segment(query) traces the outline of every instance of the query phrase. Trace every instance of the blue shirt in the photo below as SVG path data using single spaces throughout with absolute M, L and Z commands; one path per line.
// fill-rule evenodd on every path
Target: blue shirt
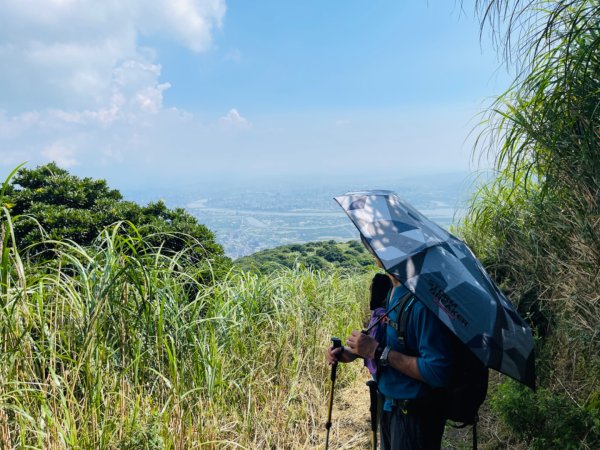
M 386 325 L 386 344 L 393 350 L 417 357 L 417 364 L 421 375 L 425 383 L 408 376 L 390 367 L 385 368 L 379 375 L 378 383 L 379 389 L 386 399 L 384 409 L 390 411 L 392 406 L 391 399 L 411 399 L 424 396 L 433 388 L 443 387 L 450 382 L 453 374 L 454 347 L 453 340 L 450 330 L 423 304 L 414 297 L 404 308 L 408 310 L 409 317 L 406 324 L 405 337 L 406 348 L 402 348 L 395 329 L 391 325 Z M 392 292 L 391 298 L 388 298 L 387 309 L 396 305 L 408 291 L 404 286 L 398 286 Z M 389 320 L 398 322 L 399 312 L 399 306 L 389 314 Z M 410 302 L 414 303 L 409 308 Z

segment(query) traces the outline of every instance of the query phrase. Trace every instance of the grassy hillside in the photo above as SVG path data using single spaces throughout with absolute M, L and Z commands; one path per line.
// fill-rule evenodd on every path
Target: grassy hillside
M 328 241 L 312 242 L 304 244 L 297 244 L 282 246 L 272 249 L 265 250 L 240 258 L 235 261 L 236 266 L 248 271 L 266 274 L 283 267 L 293 268 L 299 265 L 315 270 L 326 269 L 343 269 L 362 272 L 374 266 L 372 257 L 365 249 L 363 245 L 358 241 L 338 242 L 330 240 Z
M 194 221 L 176 221 L 164 207 L 147 207 L 153 226 L 144 228 L 135 221 L 120 221 L 102 229 L 103 220 L 69 221 L 61 213 L 87 217 L 83 208 L 62 208 L 63 197 L 91 185 L 112 193 L 103 182 L 72 177 L 63 171 L 55 175 L 47 166 L 33 171 L 20 170 L 12 185 L 7 179 L 0 192 L 0 448 L 152 450 L 206 448 L 316 448 L 321 445 L 329 379 L 324 353 L 333 335 L 345 336 L 358 327 L 365 311 L 369 277 L 346 270 L 315 270 L 345 266 L 349 257 L 356 265 L 364 252 L 359 243 L 321 243 L 281 250 L 279 254 L 312 256 L 313 264 L 274 264 L 264 273 L 228 269 L 219 246 L 211 247 L 213 235 Z M 360 369 L 359 364 L 340 373 L 341 386 L 353 380 Z M 28 224 L 35 223 L 37 235 L 24 244 L 21 239 Z M 81 233 L 64 229 L 64 225 L 88 226 L 84 241 Z M 120 198 L 116 193 L 103 207 L 118 209 Z M 136 204 L 127 204 L 128 211 L 141 209 Z M 95 227 L 103 231 L 92 238 Z
M 352 327 L 358 328 L 368 284 L 367 280 L 340 272 L 280 269 L 267 276 L 237 271 L 206 285 L 196 276 L 210 269 L 210 259 L 199 264 L 192 249 L 169 255 L 122 224 L 106 230 L 93 246 L 84 248 L 70 242 L 55 242 L 43 261 L 25 262 L 7 238 L 2 246 L 0 307 L 0 448 L 89 449 L 138 449 L 315 448 L 321 445 L 329 378 L 324 353 L 332 335 L 347 335 Z M 342 370 L 340 384 L 348 383 L 360 367 Z M 2 221 L 2 236 L 11 236 L 10 216 L 6 214 Z

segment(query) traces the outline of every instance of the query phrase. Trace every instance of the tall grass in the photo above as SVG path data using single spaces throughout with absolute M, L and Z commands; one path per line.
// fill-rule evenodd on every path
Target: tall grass
M 43 261 L 37 256 L 34 263 L 20 258 L 8 239 L 3 239 L 2 284 L 0 303 L 0 448 L 88 449 L 311 448 L 319 446 L 327 400 L 328 372 L 323 355 L 332 334 L 346 335 L 362 316 L 367 283 L 364 277 L 311 271 L 303 268 L 279 271 L 266 276 L 231 271 L 225 279 L 202 285 L 196 275 L 210 269 L 210 261 L 192 264 L 187 250 L 175 254 L 150 246 L 130 224 L 123 223 L 105 231 L 92 248 L 83 248 L 72 242 L 53 242 Z M 349 368 L 341 373 L 341 383 L 349 381 L 356 372 Z M 10 215 L 5 211 L 4 236 L 10 236 Z
M 480 149 L 494 151 L 498 176 L 493 183 L 483 188 L 475 197 L 461 232 L 521 304 L 522 311 L 529 314 L 541 336 L 556 340 L 554 352 L 563 353 L 562 346 L 580 354 L 582 370 L 572 370 L 570 362 L 559 359 L 549 365 L 553 370 L 540 371 L 542 384 L 554 376 L 559 378 L 573 398 L 600 393 L 600 387 L 590 374 L 600 366 L 600 346 L 597 332 L 600 327 L 600 148 L 600 30 L 600 0 L 536 0 L 528 1 L 483 0 L 475 2 L 481 13 L 482 25 L 491 27 L 509 61 L 512 52 L 520 69 L 513 85 L 493 103 L 479 142 Z
M 491 27 L 508 62 L 517 62 L 517 75 L 512 85 L 491 107 L 478 142 L 479 150 L 490 151 L 495 155 L 497 178 L 478 192 L 461 229 L 462 234 L 534 326 L 537 338 L 537 367 L 539 391 L 535 394 L 522 391 L 516 386 L 501 386 L 494 395 L 492 404 L 514 434 L 532 448 L 600 448 L 600 442 L 600 275 L 600 111 L 600 1 L 596 0 L 479 0 L 475 3 L 481 13 L 482 27 Z

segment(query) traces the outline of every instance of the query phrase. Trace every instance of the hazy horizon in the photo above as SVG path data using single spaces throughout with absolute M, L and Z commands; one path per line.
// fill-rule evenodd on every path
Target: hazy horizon
M 444 174 L 384 178 L 373 176 L 354 177 L 350 175 L 330 177 L 326 180 L 303 177 L 291 179 L 238 180 L 236 184 L 195 183 L 183 188 L 176 187 L 123 191 L 125 198 L 145 204 L 151 201 L 163 200 L 170 207 L 183 207 L 216 234 L 217 240 L 224 248 L 227 255 L 235 259 L 264 249 L 295 243 L 328 240 L 344 241 L 358 238 L 358 233 L 334 200 L 335 196 L 354 190 L 379 189 L 393 190 L 438 224 L 447 228 L 462 217 L 469 198 L 476 186 L 476 181 L 467 171 Z

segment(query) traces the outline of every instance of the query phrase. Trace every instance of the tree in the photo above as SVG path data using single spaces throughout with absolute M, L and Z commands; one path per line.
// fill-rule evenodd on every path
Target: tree
M 334 262 L 340 263 L 344 261 L 348 258 L 340 249 L 335 243 L 332 244 L 328 242 L 323 244 L 323 247 L 318 249 L 316 252 L 317 256 L 324 258 L 327 262 L 336 263 Z
M 21 168 L 12 179 L 5 194 L 4 203 L 9 206 L 11 214 L 15 219 L 15 234 L 17 247 L 22 251 L 29 248 L 35 253 L 47 246 L 39 244 L 44 240 L 71 240 L 83 246 L 91 245 L 104 228 L 121 221 L 131 222 L 146 241 L 156 247 L 161 246 L 163 251 L 177 252 L 193 246 L 195 257 L 199 260 L 211 259 L 217 267 L 228 268 L 231 262 L 224 254 L 223 248 L 216 242 L 214 234 L 183 209 L 170 209 L 161 201 L 142 206 L 130 201 L 126 201 L 118 190 L 109 188 L 105 180 L 78 177 L 52 163 L 32 169 Z

